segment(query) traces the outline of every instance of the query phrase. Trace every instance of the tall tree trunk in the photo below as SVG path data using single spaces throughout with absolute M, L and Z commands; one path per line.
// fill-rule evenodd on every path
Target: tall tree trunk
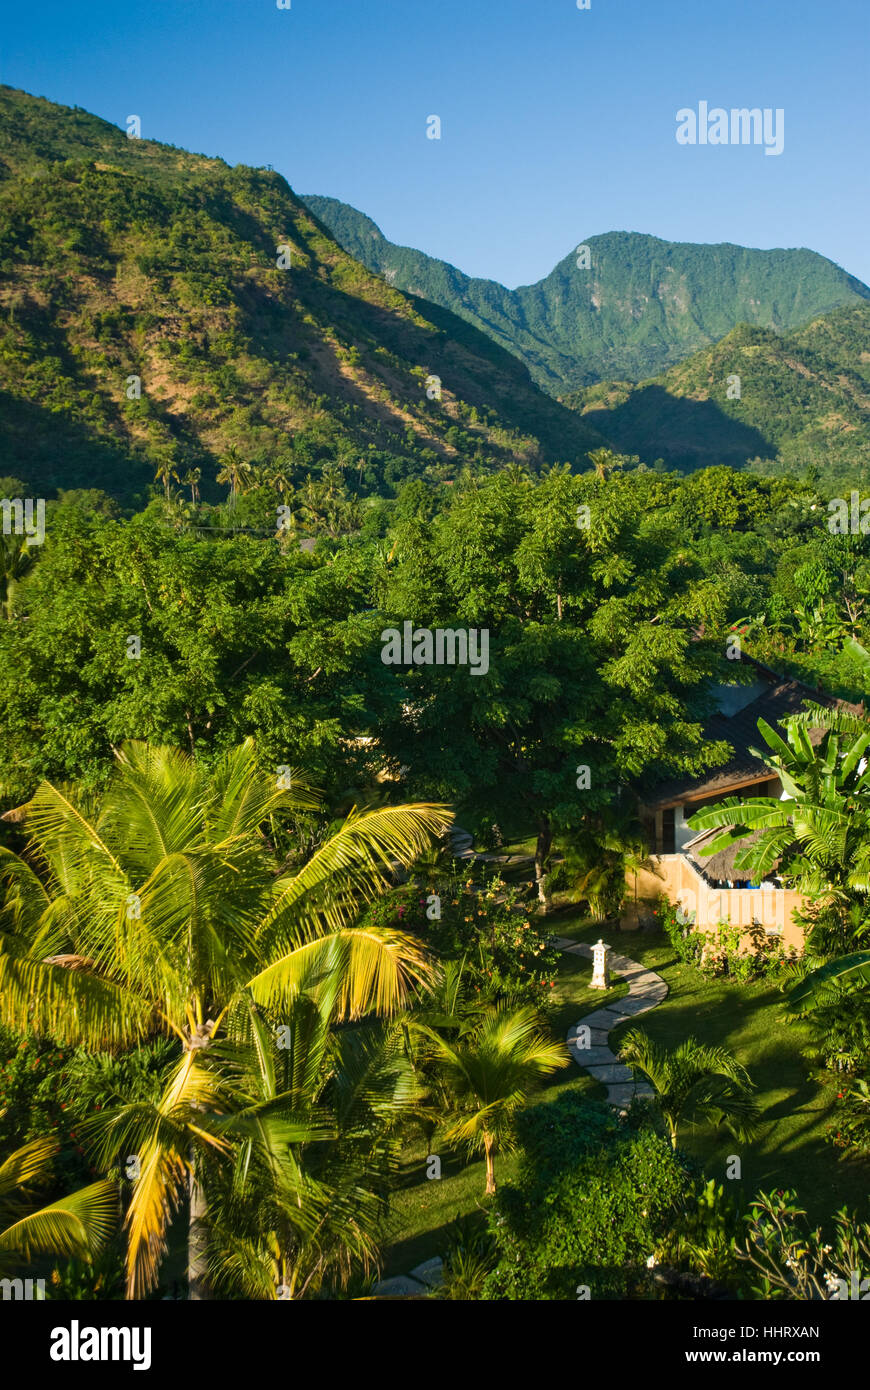
M 552 844 L 552 828 L 548 817 L 542 815 L 539 819 L 539 824 L 535 858 L 535 870 L 538 898 L 542 913 L 546 914 L 550 911 L 552 904 L 548 888 L 547 877 L 544 867 Z
M 207 1279 L 207 1234 L 206 1225 L 207 1205 L 204 1192 L 196 1176 L 196 1161 L 192 1158 L 189 1186 L 188 1276 L 188 1300 L 204 1300 L 209 1297 Z
M 496 1191 L 496 1186 L 494 1166 L 494 1151 L 495 1141 L 492 1135 L 484 1133 L 485 1158 L 486 1180 L 486 1195 L 493 1195 Z

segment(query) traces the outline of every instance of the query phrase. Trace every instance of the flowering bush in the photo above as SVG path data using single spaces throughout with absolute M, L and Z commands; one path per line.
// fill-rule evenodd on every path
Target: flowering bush
M 703 945 L 703 939 L 694 929 L 692 922 L 686 920 L 680 908 L 661 896 L 654 913 L 680 961 L 685 964 L 698 965 Z
M 694 965 L 707 977 L 724 977 L 737 983 L 764 978 L 770 981 L 789 973 L 797 955 L 794 949 L 785 949 L 777 937 L 769 937 L 759 927 L 750 933 L 725 921 L 719 923 L 713 932 L 696 931 L 693 921 L 687 920 L 681 909 L 662 897 L 655 912 L 679 959 L 684 963 Z M 740 949 L 741 940 L 750 934 L 751 944 L 749 949 Z
M 837 1096 L 842 1114 L 829 1128 L 828 1137 L 835 1147 L 844 1150 L 848 1150 L 855 1155 L 867 1156 L 870 1152 L 870 1088 L 866 1079 L 861 1078 L 847 1090 L 840 1091 Z
M 805 1211 L 796 1205 L 796 1194 L 789 1190 L 759 1195 L 749 1211 L 747 1239 L 737 1250 L 738 1258 L 749 1263 L 757 1273 L 753 1294 L 764 1299 L 840 1300 L 861 1297 L 855 1289 L 854 1271 L 870 1271 L 870 1227 L 843 1209 L 835 1217 L 831 1244 L 823 1243 L 821 1229 L 809 1230 Z
M 373 903 L 360 921 L 418 933 L 441 960 L 465 960 L 469 988 L 489 1000 L 511 996 L 541 1005 L 555 986 L 559 955 L 549 935 L 541 931 L 534 916 L 518 900 L 519 892 L 497 877 L 476 887 L 472 879 L 431 888 L 402 888 Z M 439 915 L 428 916 L 437 909 Z

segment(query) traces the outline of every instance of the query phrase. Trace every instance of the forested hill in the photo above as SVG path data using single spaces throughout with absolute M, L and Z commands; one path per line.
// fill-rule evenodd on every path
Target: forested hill
M 637 233 L 615 232 L 584 238 L 591 264 L 584 270 L 574 249 L 541 282 L 511 290 L 493 281 L 469 277 L 448 263 L 387 240 L 370 217 L 332 198 L 304 194 L 304 201 L 331 230 L 346 250 L 401 289 L 411 291 L 460 314 L 523 359 L 538 383 L 556 396 L 606 378 L 644 379 L 658 374 L 704 346 L 714 343 L 742 322 L 783 333 L 842 304 L 870 298 L 870 289 L 826 258 L 807 249 L 756 250 L 726 243 L 714 245 L 676 243 Z
M 658 378 L 636 385 L 626 382 L 602 383 L 568 398 L 621 449 L 637 453 L 648 463 L 662 456 L 670 465 L 689 470 L 721 462 L 739 468 L 754 460 L 757 472 L 800 471 L 812 465 L 828 487 L 848 489 L 870 478 L 870 302 L 860 302 L 821 317 L 784 336 L 742 324 L 713 347 L 701 351 Z
M 521 363 L 464 320 L 401 292 L 348 256 L 279 175 L 141 139 L 88 113 L 0 86 L 0 475 L 21 477 L 41 489 L 95 485 L 122 497 L 140 491 L 159 465 L 180 472 L 200 468 L 205 495 L 227 451 L 252 464 L 279 464 L 296 480 L 328 463 L 355 469 L 371 489 L 415 475 L 449 479 L 468 462 L 486 469 L 517 460 L 534 468 L 547 461 L 583 462 L 587 449 L 601 442 L 582 417 L 540 392 Z M 426 390 L 429 376 L 440 377 L 441 395 Z

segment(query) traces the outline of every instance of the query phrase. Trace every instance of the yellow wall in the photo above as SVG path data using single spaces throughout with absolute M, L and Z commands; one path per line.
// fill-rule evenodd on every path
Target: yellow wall
M 712 931 L 723 921 L 744 928 L 747 934 L 740 944 L 749 946 L 752 929 L 778 927 L 782 944 L 787 948 L 803 949 L 803 930 L 792 921 L 792 912 L 797 908 L 805 908 L 808 900 L 791 889 L 717 889 L 710 886 L 683 854 L 655 855 L 651 861 L 655 870 L 638 873 L 637 898 L 648 904 L 661 896 L 695 914 L 696 930 Z M 635 891 L 633 874 L 627 875 L 627 895 L 633 899 Z

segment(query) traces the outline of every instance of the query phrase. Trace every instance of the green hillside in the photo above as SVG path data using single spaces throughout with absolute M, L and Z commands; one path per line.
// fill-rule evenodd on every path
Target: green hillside
M 784 336 L 742 324 L 713 347 L 702 350 L 658 378 L 636 385 L 626 382 L 601 383 L 567 398 L 618 446 L 651 462 L 660 457 L 673 466 L 689 470 L 722 462 L 740 468 L 752 460 L 757 471 L 767 472 L 815 467 L 827 483 L 848 485 L 870 475 L 870 305 L 862 302 L 823 316 Z M 739 377 L 740 398 L 729 396 L 729 378 Z
M 335 199 L 306 194 L 304 200 L 351 254 L 396 286 L 444 306 L 467 319 L 522 359 L 540 385 L 557 396 L 610 377 L 637 381 L 658 374 L 704 346 L 717 342 L 741 321 L 783 333 L 829 310 L 870 296 L 869 288 L 823 257 L 807 249 L 756 250 L 729 244 L 703 245 L 670 242 L 638 233 L 613 232 L 583 240 L 590 253 L 590 269 L 578 269 L 578 256 L 573 250 L 541 282 L 511 290 L 493 281 L 471 278 L 443 261 L 389 242 L 370 218 Z
M 449 478 L 466 463 L 493 468 L 516 459 L 534 468 L 547 461 L 582 462 L 587 449 L 601 442 L 581 417 L 540 392 L 519 362 L 469 323 L 391 287 L 345 253 L 276 172 L 237 166 L 146 140 L 128 140 L 125 131 L 91 115 L 0 86 L 0 475 L 22 477 L 42 489 L 96 485 L 121 496 L 140 492 L 160 462 L 178 469 L 200 468 L 206 496 L 222 458 L 232 449 L 246 462 L 280 465 L 298 479 L 326 463 L 357 469 L 376 488 L 384 476 Z M 442 399 L 428 399 L 425 384 L 431 374 L 442 380 Z M 290 269 L 277 268 L 278 246 L 290 247 Z

